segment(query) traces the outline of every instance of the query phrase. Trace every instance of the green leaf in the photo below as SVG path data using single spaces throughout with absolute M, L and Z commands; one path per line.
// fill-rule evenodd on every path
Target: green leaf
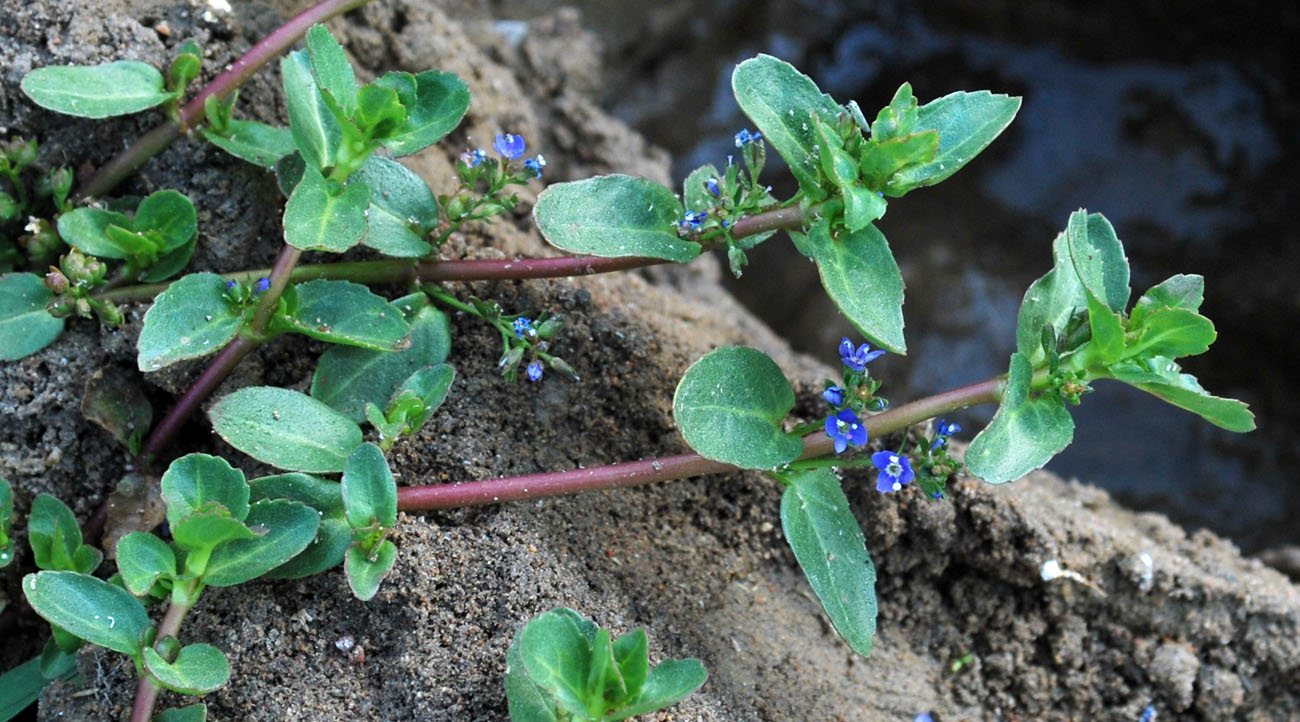
M 430 253 L 433 247 L 423 239 L 438 224 L 438 205 L 426 183 L 415 173 L 396 161 L 372 155 L 353 177 L 355 181 L 363 182 L 371 190 L 367 234 L 362 243 L 387 255 L 397 257 L 420 257 Z
M 902 313 L 904 282 L 884 236 L 873 226 L 868 226 L 857 232 L 843 233 L 837 238 L 831 237 L 829 221 L 823 218 L 814 224 L 803 238 L 803 245 L 816 263 L 824 288 L 846 318 L 865 336 L 877 345 L 895 353 L 906 354 L 903 332 L 904 323 Z
M 279 319 L 284 328 L 325 341 L 382 351 L 391 351 L 405 348 L 404 340 L 410 332 L 410 327 L 399 312 L 384 299 L 371 292 L 366 286 L 348 281 L 318 279 L 295 285 L 298 302 L 290 314 Z
M 117 243 L 110 241 L 105 230 L 112 224 L 125 229 L 132 228 L 132 220 L 123 213 L 96 208 L 84 207 L 72 210 L 59 216 L 56 229 L 65 242 L 86 254 L 104 258 L 123 260 L 129 258 L 130 254 Z
M 185 561 L 187 573 L 201 573 L 211 550 L 224 543 L 235 540 L 250 540 L 258 537 L 247 525 L 232 517 L 229 511 L 215 504 L 209 507 L 190 514 L 171 526 L 172 536 L 176 545 L 190 553 Z
M 160 577 L 174 577 L 177 573 L 177 568 L 175 555 L 171 548 L 159 538 L 147 532 L 135 531 L 126 535 L 119 540 L 116 549 L 118 569 L 127 588 L 134 596 L 145 596 Z
M 1129 329 L 1141 327 L 1145 316 L 1161 309 L 1182 309 L 1194 312 L 1198 310 L 1203 301 L 1204 293 L 1204 280 L 1200 275 L 1178 274 L 1149 289 L 1136 303 L 1130 316 Z
M 316 168 L 309 164 L 286 205 L 284 216 L 284 236 L 286 243 L 302 250 L 317 250 L 342 253 L 361 241 L 367 230 L 366 211 L 370 204 L 370 190 L 364 183 L 353 181 L 336 192 Z
M 91 66 L 62 65 L 38 68 L 28 73 L 21 81 L 21 88 L 36 105 L 61 113 L 88 118 L 102 118 L 133 113 L 159 105 L 173 98 L 174 94 L 166 91 L 162 72 L 145 63 L 136 61 L 117 61 Z
M 837 631 L 853 650 L 864 656 L 871 653 L 876 626 L 877 606 L 875 592 L 875 571 L 865 547 L 865 539 L 834 472 L 829 469 L 821 468 L 781 475 L 789 483 L 782 497 L 781 517 L 785 535 L 812 588 Z
M 390 352 L 372 351 L 354 347 L 332 346 L 323 353 L 313 376 L 310 394 L 358 423 L 365 419 L 364 407 L 368 401 L 384 409 L 398 387 L 422 367 L 440 364 L 446 359 L 450 346 L 449 324 L 446 315 L 431 306 L 427 306 L 417 311 L 411 322 L 410 346 L 402 351 Z
M 418 412 L 405 419 L 410 433 L 418 431 L 432 414 L 443 402 L 455 377 L 454 368 L 446 363 L 416 370 L 394 393 L 388 404 L 387 415 L 392 417 L 413 399 L 418 399 Z
M 642 628 L 626 633 L 613 641 L 613 654 L 622 676 L 628 698 L 637 698 L 647 678 L 649 671 L 648 644 L 646 633 Z
M 161 256 L 138 276 L 140 281 L 146 283 L 157 283 L 173 277 L 187 266 L 192 257 L 197 245 L 197 234 L 183 245 Z
M 395 562 L 397 550 L 396 546 L 389 540 L 384 540 L 373 552 L 367 553 L 360 544 L 353 544 L 348 548 L 344 564 L 346 577 L 350 588 L 357 599 L 367 601 L 374 597 L 382 581 L 391 570 Z
M 844 140 L 840 138 L 833 123 L 814 117 L 815 133 L 814 137 L 817 144 L 818 155 L 823 170 L 827 177 L 838 188 L 851 187 L 857 183 L 859 174 L 858 165 L 853 158 L 844 148 Z
M 1041 366 L 1048 355 L 1042 345 L 1042 332 L 1044 327 L 1051 327 L 1056 338 L 1065 336 L 1070 320 L 1079 309 L 1086 308 L 1087 301 L 1084 289 L 1074 269 L 1065 235 L 1062 231 L 1053 242 L 1054 268 L 1031 284 L 1022 301 L 1017 322 L 1017 350 L 1035 367 Z
M 1083 288 L 1087 304 L 1093 352 L 1102 363 L 1113 363 L 1124 356 L 1124 327 L 1121 315 L 1126 307 L 1129 296 L 1129 268 L 1121 245 L 1108 221 L 1098 213 L 1090 215 L 1081 210 L 1072 214 L 1066 229 L 1066 239 L 1075 271 Z
M 139 369 L 144 372 L 155 371 L 182 360 L 201 357 L 217 351 L 236 336 L 243 322 L 244 309 L 234 307 L 226 297 L 227 280 L 213 272 L 186 275 L 173 283 L 157 297 L 146 315 L 137 344 Z
M 1142 316 L 1138 325 L 1129 324 L 1136 337 L 1129 342 L 1124 352 L 1126 356 L 1162 357 L 1177 358 L 1205 353 L 1217 336 L 1212 322 L 1194 311 L 1183 308 L 1164 307 Z
M 818 162 L 815 156 L 816 140 L 815 123 L 811 113 L 828 122 L 834 121 L 841 111 L 841 106 L 820 90 L 812 80 L 789 64 L 774 57 L 761 54 L 738 65 L 732 73 L 732 88 L 740 108 L 757 126 L 765 139 L 784 159 L 801 187 L 807 192 L 814 193 L 818 187 Z
M 701 662 L 695 659 L 669 659 L 656 666 L 651 672 L 638 698 L 621 707 L 616 713 L 607 715 L 602 719 L 612 721 L 621 720 L 668 707 L 682 700 L 704 684 L 707 678 L 707 674 Z
M 151 623 L 142 603 L 124 589 L 88 575 L 67 571 L 43 571 L 23 577 L 23 591 L 34 611 L 49 622 L 86 641 L 138 658 L 141 652 L 141 638 Z
M 0 361 L 16 360 L 39 351 L 54 341 L 64 329 L 64 319 L 51 316 L 45 308 L 55 296 L 34 273 L 12 273 L 0 276 Z
M 37 566 L 41 569 L 89 573 L 95 569 L 103 558 L 98 550 L 83 544 L 83 537 L 75 515 L 62 501 L 52 495 L 41 493 L 33 501 L 28 520 L 28 540 Z
M 75 657 L 68 655 L 64 659 L 74 661 L 73 665 L 59 670 L 60 673 L 51 678 L 44 675 L 40 667 L 40 657 L 34 658 L 0 674 L 0 722 L 7 722 L 23 712 L 38 699 L 42 691 L 48 684 L 56 679 L 67 679 L 75 676 Z
M 207 140 L 228 153 L 248 162 L 266 168 L 274 168 L 277 161 L 281 158 L 294 153 L 297 148 L 292 132 L 287 128 L 277 127 L 254 121 L 231 119 L 223 133 L 218 133 L 207 127 L 201 129 L 202 134 Z
M 354 117 L 360 127 L 373 137 L 386 137 L 404 122 L 407 116 L 406 108 L 402 104 L 395 90 L 367 84 L 360 88 L 357 97 L 357 110 Z
M 588 712 L 602 716 L 607 709 L 616 708 L 627 699 L 627 689 L 614 658 L 610 632 L 603 628 L 598 630 L 592 641 L 591 662 L 584 696 L 588 701 Z
M 131 227 L 138 232 L 154 232 L 160 244 L 157 250 L 163 254 L 179 249 L 195 238 L 197 231 L 197 214 L 193 204 L 187 196 L 175 190 L 161 190 L 148 195 L 138 206 Z
M 328 108 L 312 73 L 310 55 L 306 49 L 290 53 L 280 61 L 291 131 L 294 141 L 306 164 L 319 172 L 333 166 L 342 140 L 342 131 L 338 121 Z
M 997 484 L 1015 480 L 1044 465 L 1071 442 L 1074 428 L 1072 419 L 1060 396 L 1050 391 L 1034 397 L 1031 392 L 1033 368 L 1024 354 L 1016 353 L 1011 356 L 1010 369 L 999 408 L 990 424 L 976 436 L 966 452 L 965 461 L 970 472 L 981 479 Z
M 933 159 L 939 146 L 939 134 L 931 130 L 885 141 L 869 143 L 863 151 L 860 165 L 865 184 L 872 189 L 887 191 L 895 197 L 903 193 L 895 193 L 889 182 L 898 171 L 909 166 L 927 162 Z
M 281 565 L 304 550 L 315 538 L 320 516 L 315 510 L 303 504 L 285 499 L 259 501 L 251 505 L 245 522 L 259 536 L 254 539 L 229 541 L 217 547 L 212 553 L 202 580 L 209 585 L 218 587 L 233 586 L 261 576 Z
M 871 127 L 872 140 L 887 141 L 903 137 L 912 133 L 919 116 L 916 100 L 909 83 L 904 82 L 895 93 L 889 105 L 881 109 Z
M 382 451 L 375 444 L 365 443 L 358 447 L 348 458 L 342 476 L 342 495 L 346 518 L 353 529 L 361 529 L 377 523 L 384 528 L 391 528 L 396 524 L 397 502 L 397 491 L 394 478 Z
M 685 373 L 676 390 L 673 405 L 674 417 L 690 447 L 706 458 L 750 469 L 770 469 L 795 460 L 803 451 L 802 439 L 784 433 L 782 423 L 794 405 L 794 391 L 776 363 L 760 351 L 743 347 L 725 347 L 714 350 L 695 362 Z
M 1212 396 L 1202 388 L 1195 377 L 1181 372 L 1180 367 L 1170 359 L 1157 357 L 1141 361 L 1126 361 L 1111 366 L 1108 370 L 1112 378 L 1154 395 L 1168 403 L 1196 414 L 1215 425 L 1233 432 L 1244 433 L 1256 429 L 1253 415 L 1246 404 L 1238 400 Z
M 677 226 L 685 211 L 670 189 L 646 179 L 617 174 L 589 178 L 581 181 L 551 185 L 539 197 L 533 212 L 538 228 L 551 244 L 566 251 L 609 257 L 642 256 L 684 263 L 701 253 L 701 244 L 678 238 Z
M 344 515 L 341 486 L 339 482 L 322 479 L 304 473 L 292 472 L 253 479 L 249 482 L 250 500 L 286 498 L 304 503 L 320 512 L 322 517 L 343 519 Z
M 398 71 L 386 73 L 374 84 L 395 91 L 407 113 L 405 121 L 380 141 L 395 156 L 409 155 L 439 141 L 458 125 L 468 109 L 471 96 L 465 83 L 454 74 L 430 70 L 416 75 Z
M 877 193 L 865 187 L 857 185 L 852 185 L 842 189 L 845 206 L 845 212 L 844 219 L 847 230 L 851 233 L 855 234 L 864 229 L 870 224 L 884 215 L 887 208 L 887 202 Z
M 182 647 L 173 661 L 169 663 L 152 647 L 145 647 L 143 651 L 143 661 L 149 673 L 154 676 L 164 688 L 184 694 L 197 695 L 214 691 L 226 683 L 230 675 L 229 663 L 223 652 L 214 646 L 202 642 Z
M 323 403 L 296 391 L 273 387 L 248 387 L 229 394 L 215 403 L 208 412 L 215 431 L 232 446 L 261 461 L 286 470 L 314 473 L 342 472 L 347 457 L 362 443 L 362 432 L 354 422 Z
M 572 615 L 553 610 L 539 616 L 528 623 L 519 634 L 520 657 L 529 678 L 571 713 L 585 716 L 586 706 L 585 690 L 591 662 L 591 640 Z
M 315 539 L 298 555 L 264 575 L 267 579 L 296 579 L 315 575 L 341 564 L 352 542 L 352 529 L 341 516 L 336 518 L 326 517 L 322 518 Z
M 955 92 L 920 106 L 913 134 L 935 129 L 940 137 L 936 154 L 927 162 L 902 169 L 894 177 L 887 192 L 893 195 L 900 195 L 915 187 L 933 185 L 947 178 L 968 163 L 994 140 L 1012 121 L 1021 105 L 1021 98 L 981 91 L 973 92 Z
M 242 471 L 234 468 L 223 458 L 200 453 L 191 453 L 172 462 L 162 477 L 161 486 L 162 496 L 167 506 L 167 518 L 169 523 L 174 525 L 194 513 L 207 507 L 214 502 L 228 510 L 233 518 L 241 521 L 247 516 L 249 508 L 249 488 Z
M 321 90 L 330 93 L 346 116 L 352 116 L 356 110 L 358 89 L 354 71 L 341 46 L 323 25 L 314 25 L 307 31 L 305 39 L 311 70 L 315 80 Z
M 521 634 L 517 633 L 508 649 L 506 660 L 505 683 L 508 705 L 508 710 L 511 722 L 558 722 L 558 712 L 554 702 L 528 675 L 519 650 Z
M 199 703 L 180 708 L 175 708 L 164 710 L 154 717 L 153 722 L 206 722 L 207 718 L 207 712 L 206 707 L 203 703 Z

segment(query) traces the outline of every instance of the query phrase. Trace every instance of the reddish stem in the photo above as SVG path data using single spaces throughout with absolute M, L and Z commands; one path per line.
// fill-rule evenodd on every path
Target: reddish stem
M 703 458 L 695 453 L 560 472 L 549 472 L 499 479 L 439 485 L 404 487 L 398 489 L 398 507 L 406 512 L 473 506 L 625 487 L 737 470 L 736 466 Z M 877 436 L 894 432 L 929 418 L 978 404 L 998 402 L 1004 380 L 997 377 L 944 392 L 900 406 L 864 420 L 869 434 Z M 823 431 L 806 436 L 803 459 L 829 455 L 833 450 L 833 442 Z

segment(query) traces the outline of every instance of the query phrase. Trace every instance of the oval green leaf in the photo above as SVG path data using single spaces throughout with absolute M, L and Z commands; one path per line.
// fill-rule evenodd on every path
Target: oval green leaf
M 144 324 L 137 343 L 139 369 L 146 372 L 158 370 L 173 363 L 214 353 L 234 338 L 243 322 L 243 310 L 232 305 L 226 297 L 227 280 L 213 272 L 186 275 L 173 283 L 156 299 L 144 318 Z
M 187 196 L 175 190 L 163 190 L 152 193 L 139 203 L 131 228 L 138 232 L 153 232 L 157 234 L 161 244 L 158 249 L 160 253 L 165 254 L 180 248 L 196 237 L 197 229 L 197 214 L 193 204 Z
M 206 722 L 207 718 L 207 712 L 206 707 L 203 703 L 198 703 L 181 708 L 174 708 L 165 710 L 161 712 L 155 717 L 153 722 Z
M 1020 98 L 983 91 L 972 92 L 958 91 L 927 103 L 919 108 L 917 121 L 910 132 L 920 133 L 930 130 L 938 131 L 939 141 L 937 151 L 929 161 L 901 169 L 891 180 L 891 191 L 899 195 L 915 187 L 933 185 L 947 178 L 968 163 L 1002 133 L 1014 118 L 1021 104 Z
M 363 442 L 359 426 L 323 403 L 296 391 L 273 387 L 248 387 L 225 396 L 213 405 L 209 412 L 215 431 L 231 445 L 254 458 L 282 469 L 315 473 L 341 472 L 349 455 Z
M 1033 368 L 1023 354 L 1016 353 L 1011 356 L 1010 369 L 1000 405 L 991 423 L 975 437 L 964 456 L 969 472 L 984 480 L 996 484 L 1013 481 L 1044 465 L 1071 442 L 1074 428 L 1072 419 L 1060 396 L 1050 391 L 1034 397 L 1031 393 Z
M 822 92 L 811 79 L 788 63 L 771 56 L 761 54 L 739 64 L 732 73 L 732 88 L 740 108 L 759 127 L 764 139 L 784 159 L 801 187 L 810 192 L 818 188 L 819 167 L 815 150 L 817 146 L 815 124 L 810 115 L 814 113 L 826 122 L 833 122 L 842 109 L 830 96 Z
M 254 539 L 238 539 L 224 543 L 213 551 L 203 576 L 203 581 L 212 586 L 222 587 L 237 585 L 261 576 L 282 565 L 305 549 L 316 536 L 320 518 L 316 510 L 303 504 L 285 499 L 259 501 L 251 505 L 245 522 L 259 536 Z
M 533 211 L 534 219 L 545 238 L 553 245 L 567 251 L 606 257 L 650 257 L 685 263 L 701 253 L 701 244 L 678 238 L 677 225 L 684 213 L 682 206 L 670 189 L 646 179 L 616 174 L 605 176 L 597 176 L 580 181 L 552 185 L 541 194 Z
M 439 141 L 458 125 L 469 107 L 470 93 L 465 83 L 455 74 L 431 70 L 414 75 L 400 71 L 388 72 L 374 84 L 395 91 L 407 112 L 405 121 L 380 141 L 395 156 L 409 155 Z
M 760 351 L 743 347 L 726 347 L 715 350 L 695 362 L 686 372 L 676 390 L 674 398 L 674 416 L 688 444 L 697 452 L 706 458 L 750 469 L 771 469 L 794 460 L 803 452 L 803 440 L 783 432 L 782 422 L 794 405 L 794 391 L 776 363 Z
M 374 597 L 382 581 L 391 570 L 395 562 L 397 551 L 396 547 L 390 540 L 384 540 L 373 553 L 368 553 L 358 544 L 351 545 L 346 552 L 345 565 L 345 574 L 350 588 L 357 599 L 367 601 Z
M 874 225 L 869 225 L 856 232 L 842 232 L 838 238 L 831 237 L 829 220 L 823 218 L 811 227 L 803 239 L 802 247 L 816 262 L 823 286 L 838 308 L 860 333 L 877 345 L 897 354 L 906 354 L 902 308 L 904 300 L 904 281 L 886 240 Z
M 309 61 L 313 76 L 321 90 L 330 93 L 346 116 L 350 117 L 355 113 L 357 102 L 357 83 L 354 71 L 341 45 L 323 25 L 313 25 L 306 34 L 305 42 L 309 55 Z
M 200 453 L 191 453 L 172 462 L 162 477 L 161 492 L 167 507 L 167 519 L 170 524 L 176 524 L 191 514 L 215 502 L 226 508 L 234 519 L 243 520 L 247 515 L 249 507 L 249 488 L 242 471 L 234 468 L 223 458 Z
M 154 676 L 163 687 L 178 693 L 196 695 L 214 691 L 226 683 L 230 675 L 229 663 L 223 652 L 214 646 L 202 642 L 181 647 L 174 661 L 168 663 L 152 646 L 143 649 L 143 661 L 150 674 Z
M 352 452 L 346 462 L 341 483 L 345 516 L 350 525 L 357 530 L 376 523 L 385 528 L 391 528 L 396 524 L 397 502 L 397 491 L 394 478 L 382 451 L 375 444 L 365 443 Z
M 297 148 L 291 131 L 287 128 L 272 126 L 254 121 L 231 119 L 223 133 L 219 134 L 205 126 L 201 131 L 207 140 L 228 153 L 248 162 L 268 169 L 273 168 L 279 159 L 293 153 Z
M 38 105 L 57 112 L 87 118 L 103 118 L 133 113 L 159 105 L 173 98 L 174 94 L 166 91 L 164 78 L 159 70 L 145 63 L 136 61 L 117 61 L 91 66 L 49 66 L 32 70 L 21 81 L 22 90 Z
M 625 719 L 668 707 L 680 701 L 704 684 L 707 678 L 707 673 L 701 662 L 696 659 L 669 659 L 656 666 L 650 673 L 638 697 L 603 719 L 612 721 Z
M 505 675 L 505 686 L 511 722 L 558 722 L 558 713 L 555 703 L 528 675 L 519 651 L 520 633 L 516 635 L 507 651 Z
M 875 591 L 876 572 L 865 547 L 865 539 L 834 472 L 824 468 L 797 472 L 782 476 L 789 483 L 782 497 L 781 516 L 785 536 L 811 586 L 838 633 L 853 650 L 864 656 L 871 654 L 876 626 L 877 606 Z
M 519 634 L 520 659 L 529 678 L 539 687 L 551 695 L 558 703 L 572 713 L 585 714 L 586 708 L 585 689 L 590 670 L 591 640 L 572 615 L 553 610 L 530 621 Z
M 322 96 L 312 72 L 310 56 L 307 50 L 298 50 L 290 53 L 281 60 L 282 77 L 290 123 L 290 131 L 296 145 L 307 165 L 319 171 L 333 166 L 342 138 L 342 130 Z
M 342 253 L 361 241 L 367 230 L 366 211 L 370 204 L 370 189 L 362 182 L 351 182 L 335 193 L 319 170 L 309 164 L 286 204 L 283 221 L 285 242 L 302 250 L 317 250 Z
M 1220 428 L 1239 433 L 1249 432 L 1256 428 L 1254 417 L 1247 404 L 1238 400 L 1213 396 L 1203 389 L 1195 377 L 1181 372 L 1180 367 L 1169 358 L 1150 358 L 1141 364 L 1134 361 L 1127 361 L 1111 366 L 1108 370 L 1113 378 L 1156 396 L 1168 403 L 1196 414 Z M 1149 370 L 1143 364 L 1153 367 L 1155 371 Z
M 352 543 L 352 528 L 341 518 L 326 518 L 321 519 L 316 538 L 298 555 L 264 575 L 267 579 L 297 579 L 318 574 L 343 563 L 347 550 Z
M 371 292 L 366 286 L 348 281 L 318 279 L 295 285 L 297 303 L 291 314 L 280 319 L 285 329 L 330 342 L 389 352 L 406 347 L 404 341 L 411 330 L 401 313 L 385 299 Z
M 365 183 L 371 191 L 367 234 L 362 243 L 392 257 L 421 257 L 431 252 L 432 246 L 423 239 L 438 223 L 438 205 L 428 185 L 415 173 L 401 164 L 390 159 L 372 155 L 352 179 Z
M 135 530 L 120 539 L 116 548 L 116 562 L 123 581 L 129 591 L 137 597 L 147 594 L 159 577 L 173 577 L 177 572 L 175 553 L 167 544 L 152 534 Z
M 445 314 L 430 305 L 418 310 L 411 322 L 410 346 L 402 351 L 383 352 L 339 345 L 328 348 L 321 356 L 312 379 L 310 394 L 358 423 L 365 420 L 365 406 L 368 402 L 384 409 L 398 387 L 420 368 L 441 363 L 446 359 L 450 346 L 449 322 Z
M 24 594 L 34 611 L 49 622 L 86 641 L 138 658 L 141 651 L 141 638 L 151 623 L 143 604 L 126 590 L 86 574 L 63 571 L 44 571 L 25 576 L 22 583 Z
M 264 499 L 286 498 L 304 503 L 320 512 L 323 517 L 343 519 L 344 513 L 340 483 L 297 472 L 255 478 L 249 482 L 251 500 L 256 501 Z
M 123 213 L 96 208 L 84 207 L 72 210 L 59 216 L 57 223 L 58 233 L 64 241 L 86 254 L 104 258 L 123 260 L 131 255 L 117 243 L 110 240 L 107 235 L 107 229 L 111 224 L 129 230 L 132 226 L 132 220 Z
M 46 305 L 55 297 L 36 274 L 12 273 L 0 276 L 0 361 L 16 360 L 39 351 L 54 341 L 62 332 L 65 319 L 52 317 L 46 310 Z

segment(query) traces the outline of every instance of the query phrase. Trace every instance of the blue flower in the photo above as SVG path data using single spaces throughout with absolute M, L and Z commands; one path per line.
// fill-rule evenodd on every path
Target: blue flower
M 539 179 L 542 175 L 542 170 L 546 165 L 546 161 L 543 155 L 538 154 L 535 159 L 528 159 L 523 162 L 524 167 L 533 173 Z
M 865 370 L 866 364 L 885 353 L 884 349 L 871 351 L 869 345 L 865 343 L 856 348 L 846 336 L 841 342 L 839 352 L 844 365 L 855 371 L 861 372 Z
M 716 197 L 720 197 L 721 195 L 719 184 L 719 180 L 715 177 L 709 177 L 705 182 L 706 187 L 709 192 Z
M 940 419 L 936 426 L 938 435 L 945 437 L 950 436 L 961 431 L 962 427 L 957 422 L 947 422 L 946 419 Z
M 836 454 L 843 453 L 848 445 L 861 446 L 866 444 L 868 436 L 866 428 L 862 425 L 855 413 L 850 409 L 844 409 L 837 414 L 827 418 L 825 425 L 826 434 L 834 440 L 834 446 Z
M 508 159 L 516 159 L 524 153 L 526 145 L 524 139 L 520 136 L 512 134 L 506 134 L 502 135 L 498 134 L 495 138 L 493 146 L 497 153 Z
M 761 139 L 761 132 L 756 132 L 752 134 L 747 129 L 743 129 L 734 136 L 735 147 L 740 148 L 746 144 Z
M 707 219 L 707 212 L 687 211 L 679 224 L 682 228 L 686 228 L 692 231 L 699 230 L 704 221 Z
M 928 713 L 920 713 L 914 718 L 913 722 L 933 722 L 932 716 Z
M 519 317 L 514 320 L 513 325 L 513 329 L 517 338 L 523 339 L 526 335 L 530 335 L 534 332 L 531 319 L 524 317 Z
M 236 280 L 228 280 L 226 286 L 227 289 L 230 290 L 234 289 L 237 284 Z
M 529 380 L 533 382 L 539 381 L 543 377 L 544 367 L 542 360 L 533 360 L 526 366 L 526 373 Z
M 268 290 L 271 284 L 268 278 L 262 277 L 257 280 L 255 286 L 255 293 L 262 293 Z
M 844 402 L 843 394 L 845 389 L 839 386 L 833 386 L 828 388 L 823 393 L 821 397 L 833 406 L 838 407 L 842 406 Z
M 476 149 L 463 153 L 460 157 L 463 162 L 472 167 L 476 167 L 482 164 L 486 159 L 486 153 L 481 149 Z
M 903 486 L 911 482 L 915 476 L 907 457 L 891 451 L 882 451 L 872 454 L 872 464 L 880 470 L 877 480 L 877 490 L 882 493 L 887 493 L 900 490 Z
M 944 495 L 942 491 L 934 491 L 931 496 L 936 500 L 943 499 Z

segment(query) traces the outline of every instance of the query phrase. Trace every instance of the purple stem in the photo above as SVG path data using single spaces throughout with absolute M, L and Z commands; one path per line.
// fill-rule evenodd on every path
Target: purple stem
M 178 121 L 160 125 L 141 137 L 96 172 L 76 193 L 76 198 L 89 198 L 105 194 L 148 159 L 158 153 L 179 136 L 195 128 L 204 117 L 207 97 L 214 96 L 220 100 L 224 99 L 240 85 L 268 62 L 286 50 L 311 27 L 364 4 L 370 0 L 324 0 L 288 21 L 251 48 L 233 64 L 204 88 L 180 109 Z
M 482 505 L 625 487 L 737 470 L 736 466 L 703 458 L 695 453 L 560 472 L 549 472 L 499 479 L 438 485 L 403 487 L 398 489 L 398 507 L 404 511 L 420 511 Z M 864 420 L 869 434 L 877 436 L 894 432 L 933 417 L 977 404 L 997 402 L 1001 398 L 1003 379 L 997 377 L 908 403 Z M 804 438 L 805 446 L 801 459 L 824 456 L 833 452 L 833 441 L 823 432 L 816 432 Z

